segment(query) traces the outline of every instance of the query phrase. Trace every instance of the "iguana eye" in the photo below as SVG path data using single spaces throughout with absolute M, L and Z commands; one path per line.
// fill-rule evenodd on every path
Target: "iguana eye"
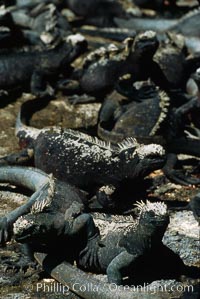
M 149 211 L 148 215 L 150 215 L 148 216 L 152 218 L 155 217 L 155 213 L 153 211 Z

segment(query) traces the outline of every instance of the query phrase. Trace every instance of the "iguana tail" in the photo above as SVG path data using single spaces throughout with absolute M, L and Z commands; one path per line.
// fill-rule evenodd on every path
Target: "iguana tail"
M 49 176 L 43 172 L 34 168 L 10 166 L 0 167 L 0 182 L 4 182 L 14 184 L 18 186 L 26 187 L 34 192 L 30 198 L 29 198 L 28 202 L 12 211 L 6 215 L 7 222 L 10 226 L 21 216 L 29 212 L 33 204 L 37 201 L 42 201 L 50 194 L 49 190 L 51 189 L 53 179 Z M 0 226 L 0 233 L 1 231 L 1 224 Z M 0 245 L 1 243 L 1 237 L 0 239 Z
M 114 299 L 112 298 L 121 299 L 153 299 L 157 298 L 162 299 L 169 299 L 169 293 L 157 290 L 156 294 L 149 290 L 148 292 L 145 288 L 142 292 L 141 288 L 137 289 L 132 287 L 128 288 L 114 284 L 105 283 L 95 278 L 93 278 L 91 274 L 86 273 L 79 269 L 66 262 L 62 262 L 61 264 L 55 266 L 55 256 L 51 257 L 44 253 L 35 253 L 35 258 L 44 269 L 48 273 L 55 279 L 61 283 L 65 286 L 69 287 L 72 292 L 85 299 Z
M 50 180 L 50 178 L 47 174 L 42 171 L 35 168 L 28 167 L 10 166 L 0 166 L 0 182 L 3 183 L 3 182 L 10 183 L 15 185 L 24 187 L 34 192 L 43 186 L 44 184 Z
M 39 129 L 29 126 L 28 125 L 31 118 L 34 113 L 42 109 L 48 105 L 49 99 L 45 98 L 47 99 L 36 99 L 27 101 L 22 104 L 18 113 L 15 126 L 15 134 L 20 140 L 21 138 L 28 139 L 34 139 L 36 138 L 40 131 Z
M 84 34 L 91 36 L 95 36 L 109 39 L 121 42 L 127 38 L 130 37 L 135 37 L 136 33 L 134 29 L 120 28 L 109 27 L 107 28 L 95 28 L 91 26 L 84 26 L 86 27 L 81 27 L 79 31 Z
M 147 19 L 141 18 L 131 18 L 127 20 L 122 19 L 118 18 L 115 18 L 115 21 L 117 25 L 121 28 L 125 28 L 134 30 L 138 32 L 140 32 L 148 30 L 153 30 L 157 32 L 161 32 L 166 31 L 171 27 L 176 25 L 178 21 L 179 20 L 171 20 L 159 19 L 155 19 L 145 18 Z

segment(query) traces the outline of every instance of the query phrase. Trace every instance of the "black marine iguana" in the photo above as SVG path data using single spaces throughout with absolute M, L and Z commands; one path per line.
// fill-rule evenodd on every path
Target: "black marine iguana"
M 23 125 L 20 112 L 17 119 L 16 126 L 16 134 L 19 139 L 19 143 L 24 149 L 19 153 L 9 155 L 0 159 L 0 164 L 15 164 L 30 163 L 34 158 L 34 163 L 36 167 L 48 173 L 52 173 L 57 179 L 68 182 L 74 185 L 90 192 L 91 195 L 96 193 L 100 202 L 104 205 L 109 205 L 110 194 L 114 196 L 115 189 L 124 181 L 128 179 L 134 181 L 138 179 L 142 179 L 151 172 L 162 167 L 165 160 L 165 153 L 162 146 L 155 144 L 144 145 L 137 143 L 135 139 L 126 139 L 119 144 L 113 145 L 71 129 L 53 128 L 39 129 L 33 128 Z M 25 107 L 31 103 L 27 103 L 22 106 L 22 118 L 24 118 Z
M 100 27 L 110 26 L 115 27 L 115 22 L 113 21 L 114 17 L 126 17 L 127 15 L 121 4 L 118 0 L 65 0 L 65 2 L 69 9 L 73 11 L 76 15 L 83 18 L 83 19 L 84 24 L 91 24 Z M 80 23 L 81 21 L 77 22 Z
M 135 38 L 128 38 L 124 40 L 124 46 L 120 47 L 111 44 L 106 47 L 101 47 L 86 56 L 82 69 L 75 71 L 70 78 L 75 80 L 74 86 L 69 79 L 65 81 L 71 84 L 68 89 L 66 83 L 66 93 L 70 91 L 81 94 L 83 92 L 93 96 L 99 100 L 104 99 L 106 95 L 115 89 L 120 93 L 127 95 L 129 90 L 134 82 L 146 80 L 150 78 L 154 83 L 167 92 L 182 88 L 186 83 L 191 72 L 191 66 L 189 62 L 185 63 L 186 57 L 186 51 L 184 42 L 184 38 L 173 33 L 168 33 L 164 35 L 160 36 L 154 31 L 146 31 L 136 35 Z M 176 67 L 176 72 L 173 71 Z
M 29 88 L 33 94 L 40 96 L 50 95 L 46 85 L 48 79 L 58 75 L 61 72 L 66 72 L 71 62 L 75 59 L 86 50 L 87 43 L 83 36 L 78 34 L 76 35 L 72 35 L 67 37 L 67 42 L 61 42 L 58 46 L 53 49 L 35 53 L 36 52 L 20 52 L 8 53 L 0 56 L 0 90 L 4 90 L 8 91 L 14 87 L 20 87 L 24 86 Z
M 59 203 L 53 201 L 50 203 L 46 198 L 47 208 L 44 201 L 43 207 L 37 205 L 37 202 L 33 205 L 30 213 L 19 218 L 14 224 L 14 237 L 17 242 L 28 243 L 34 251 L 42 251 L 41 244 L 43 244 L 49 253 L 53 248 L 55 256 L 55 243 L 57 248 L 58 244 L 62 244 L 64 259 L 69 261 L 70 257 L 66 253 L 70 248 L 74 254 L 72 259 L 76 260 L 77 266 L 87 271 L 101 273 L 107 273 L 109 283 L 122 284 L 122 279 L 127 271 L 137 260 L 146 255 L 151 256 L 155 250 L 162 246 L 162 239 L 169 222 L 166 204 L 157 202 L 153 203 L 147 201 L 146 205 L 144 202 L 138 203 L 139 215 L 135 222 L 131 216 L 112 216 L 100 215 L 102 220 L 98 229 L 92 217 L 90 214 L 79 213 L 80 204 L 73 203 L 71 207 L 65 211 L 61 200 Z M 99 229 L 104 234 L 100 240 L 98 233 Z M 112 220 L 112 228 L 109 232 L 109 224 Z
M 134 82 L 138 80 L 146 80 L 150 75 L 154 76 L 154 72 L 158 72 L 155 68 L 155 64 L 152 59 L 158 47 L 159 43 L 155 32 L 151 31 L 146 31 L 146 32 L 139 34 L 134 38 L 128 38 L 124 40 L 122 47 L 118 47 L 115 45 L 111 44 L 107 47 L 102 47 L 90 53 L 85 59 L 82 69 L 78 70 L 72 74 L 72 79 L 78 80 L 79 86 L 74 92 L 85 93 L 92 95 L 101 100 L 107 94 L 113 90 L 113 89 L 118 87 L 120 82 L 123 81 L 123 77 L 128 75 L 130 77 L 129 82 Z M 145 68 L 147 72 L 143 72 Z M 162 74 L 158 76 L 156 77 L 162 76 Z
M 125 138 L 129 137 L 133 137 L 146 144 L 153 142 L 163 145 L 168 155 L 167 163 L 163 169 L 169 179 L 177 183 L 186 185 L 189 184 L 198 184 L 200 183 L 199 179 L 185 176 L 181 172 L 174 169 L 177 160 L 175 155 L 182 153 L 199 157 L 200 155 L 200 141 L 189 138 L 184 135 L 185 121 L 187 114 L 199 109 L 199 102 L 196 96 L 184 104 L 176 108 L 172 99 L 163 91 L 150 82 L 145 81 L 143 82 L 136 82 L 135 85 L 137 88 L 131 102 L 127 100 L 128 104 L 121 104 L 113 98 L 107 99 L 104 103 L 100 112 L 98 128 L 98 134 L 101 139 L 115 143 L 119 142 Z
M 67 37 L 69 35 L 73 34 L 70 26 L 68 22 L 66 17 L 63 16 L 52 2 L 48 4 L 44 1 L 39 4 L 35 3 L 35 7 L 31 10 L 27 7 L 22 7 L 24 8 L 19 7 L 16 9 L 11 9 L 10 12 L 14 22 L 16 25 L 23 29 L 23 33 L 31 40 L 37 39 L 41 41 L 45 44 L 52 44 L 56 39 L 61 38 Z
M 19 217 L 25 214 L 30 212 L 31 208 L 36 201 L 37 203 L 38 209 L 43 207 L 44 201 L 47 206 L 47 201 L 53 201 L 55 205 L 58 204 L 62 204 L 64 209 L 66 209 L 74 202 L 84 204 L 85 208 L 89 208 L 86 201 L 85 193 L 66 182 L 62 182 L 48 175 L 42 171 L 38 169 L 29 167 L 9 166 L 2 166 L 0 169 L 0 183 L 4 182 L 13 184 L 17 186 L 25 187 L 27 189 L 34 192 L 30 198 L 29 198 L 28 202 L 16 209 L 0 219 L 0 245 L 4 244 L 5 242 L 9 241 L 12 236 L 13 224 Z

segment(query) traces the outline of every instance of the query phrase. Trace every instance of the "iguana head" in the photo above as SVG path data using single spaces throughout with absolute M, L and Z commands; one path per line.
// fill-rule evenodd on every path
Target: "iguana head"
M 145 204 L 143 201 L 135 203 L 138 210 L 138 215 L 135 221 L 124 230 L 124 236 L 119 244 L 127 249 L 127 251 L 133 254 L 140 252 L 144 250 L 147 251 L 157 247 L 158 248 L 162 243 L 162 239 L 169 223 L 169 217 L 167 211 L 167 207 L 165 203 L 161 202 L 151 202 L 147 200 Z
M 139 219 L 141 222 L 146 221 L 147 221 L 150 223 L 158 222 L 162 221 L 161 222 L 166 219 L 168 219 L 168 215 L 167 208 L 166 204 L 163 202 L 151 202 L 147 200 L 146 203 L 142 201 L 140 202 L 138 202 L 134 205 L 138 208 L 139 212 Z
M 133 46 L 136 53 L 140 55 L 138 56 L 145 57 L 152 57 L 158 48 L 159 44 L 156 34 L 156 32 L 152 31 L 146 31 L 143 33 L 141 33 L 136 36 Z
M 138 173 L 139 175 L 137 176 L 141 176 L 144 177 L 153 171 L 162 168 L 164 165 L 166 156 L 165 155 L 165 151 L 162 146 L 161 146 L 157 144 L 150 144 L 146 145 L 141 145 L 137 148 L 133 154 L 133 160 L 136 155 L 139 160 L 139 162 L 136 167 L 134 171 L 134 173 Z
M 128 178 L 133 178 L 144 177 L 154 171 L 163 167 L 166 159 L 165 150 L 161 145 L 155 144 L 150 144 L 146 145 L 137 143 L 136 139 L 131 138 L 127 138 L 122 142 L 118 144 L 120 151 L 119 155 L 121 155 L 123 163 L 122 167 L 124 168 L 123 173 Z
M 57 45 L 52 49 L 46 52 L 46 55 L 43 55 L 43 58 L 41 62 L 41 66 L 48 74 L 52 74 L 53 75 L 58 71 L 62 71 L 66 69 L 67 66 L 70 69 L 69 67 L 72 62 L 87 50 L 87 42 L 83 35 L 79 34 L 74 34 L 66 37 L 61 40 L 58 39 Z
M 55 215 L 48 213 L 43 213 L 31 214 L 32 213 L 25 215 L 18 218 L 16 222 L 14 223 L 13 228 L 14 237 L 17 242 L 23 243 L 40 242 L 45 244 L 49 240 L 53 237 L 53 235 L 59 236 L 63 228 L 65 223 L 62 217 L 59 216 L 55 217 Z
M 166 229 L 169 223 L 169 217 L 166 204 L 162 202 L 153 202 L 153 203 L 147 200 L 145 204 L 143 201 L 139 202 L 136 203 L 136 207 L 137 207 L 139 211 L 138 220 L 138 225 L 143 227 L 146 231 L 152 234 L 156 233 L 158 238 L 163 236 Z

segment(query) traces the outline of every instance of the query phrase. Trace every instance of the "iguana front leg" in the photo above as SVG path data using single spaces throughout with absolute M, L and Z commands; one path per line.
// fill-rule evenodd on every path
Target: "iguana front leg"
M 123 251 L 112 260 L 108 266 L 106 272 L 107 272 L 108 280 L 109 283 L 114 283 L 118 285 L 121 285 L 122 283 L 122 276 L 121 271 L 129 267 L 139 256 L 138 254 L 131 254 L 126 251 Z
M 67 229 L 67 235 L 69 236 L 73 236 L 79 234 L 79 232 L 84 233 L 86 237 L 86 245 L 83 249 L 79 254 L 78 263 L 81 267 L 86 269 L 90 269 L 93 267 L 98 267 L 98 251 L 100 236 L 98 228 L 96 227 L 92 217 L 90 214 L 82 213 L 83 209 L 83 205 L 79 203 L 75 202 L 74 201 L 68 210 L 67 208 L 65 215 L 65 219 L 67 222 L 67 228 L 69 223 L 69 225 L 70 229 Z
M 187 176 L 182 170 L 178 170 L 174 169 L 175 165 L 177 162 L 177 155 L 173 153 L 169 153 L 167 156 L 167 160 L 165 166 L 163 167 L 163 171 L 167 178 L 171 181 L 177 184 L 186 185 L 193 185 L 200 184 L 200 179 L 191 176 Z
M 36 70 L 38 71 L 34 71 L 31 78 L 30 88 L 32 93 L 37 96 L 40 97 L 52 96 L 54 94 L 54 90 L 48 85 L 45 79 L 45 75 L 40 71 Z
M 34 153 L 32 148 L 27 148 L 20 151 L 21 152 L 11 154 L 4 157 L 0 158 L 0 165 L 26 165 L 30 164 L 30 163 L 33 159 Z

